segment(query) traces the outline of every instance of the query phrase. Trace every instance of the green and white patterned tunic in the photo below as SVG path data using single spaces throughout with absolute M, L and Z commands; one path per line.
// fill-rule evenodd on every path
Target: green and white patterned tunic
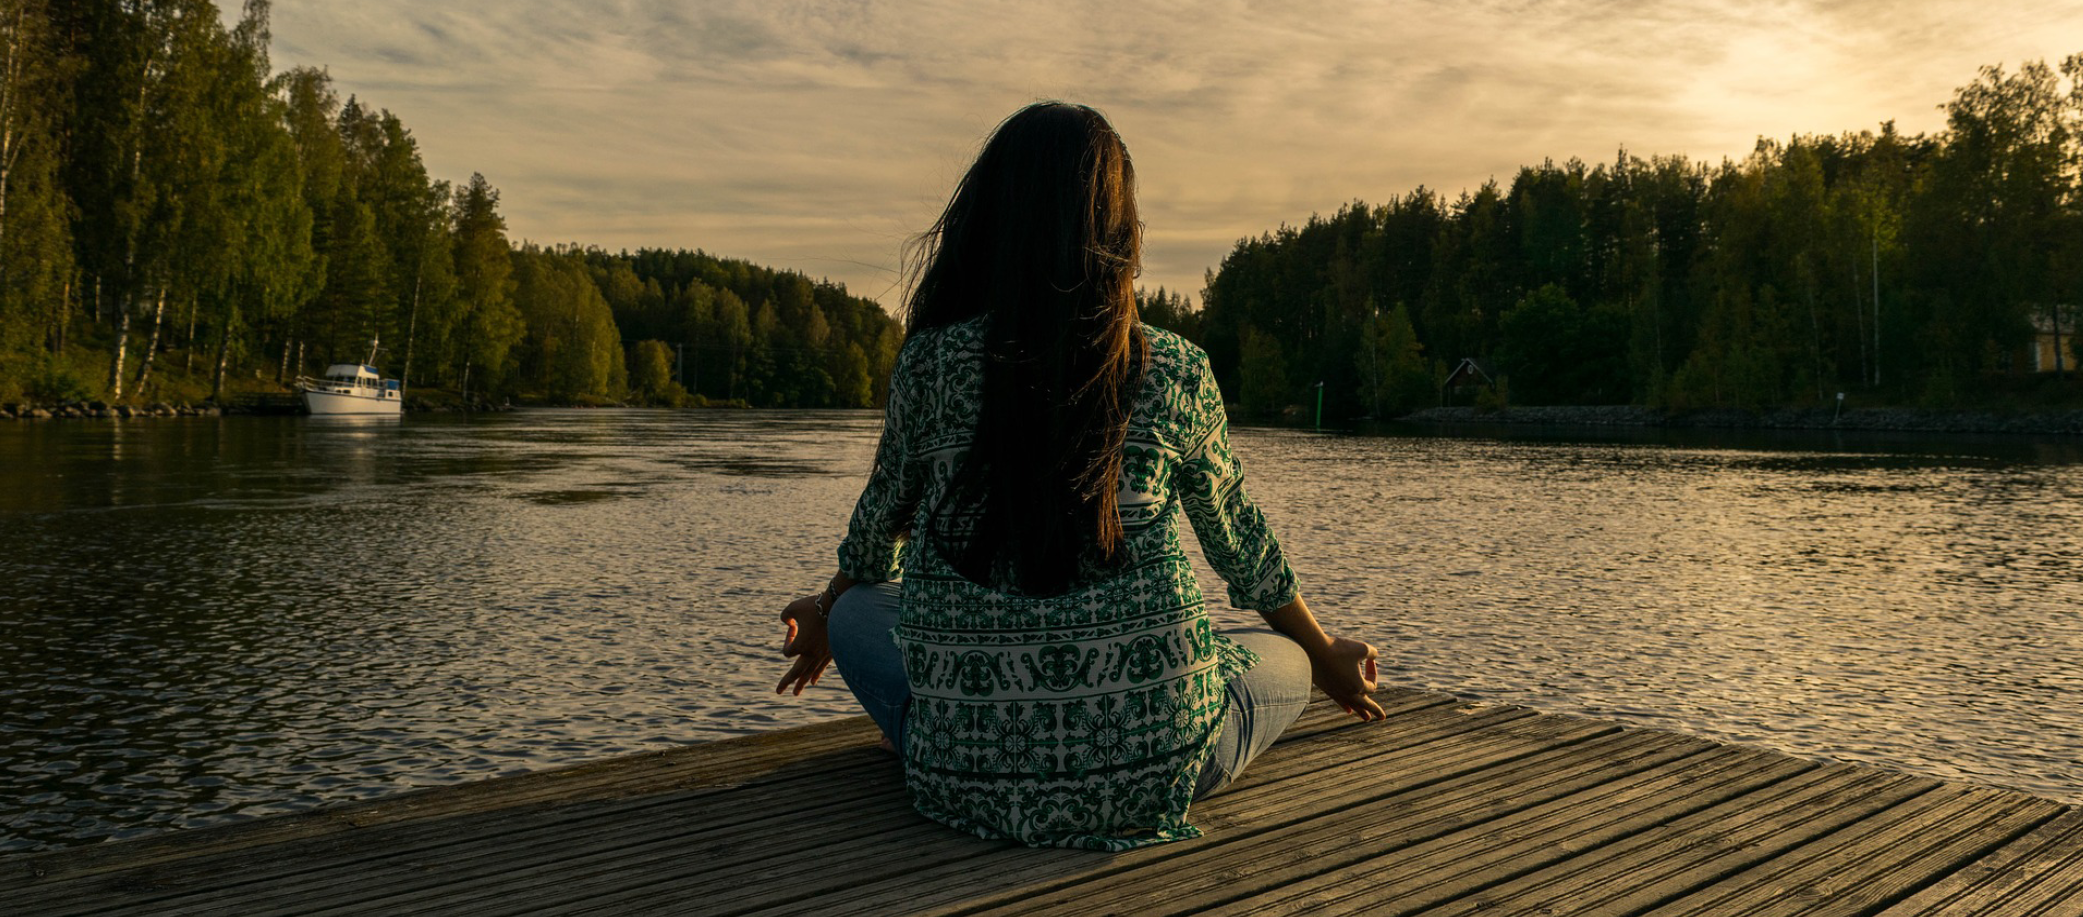
M 1220 393 L 1203 351 L 1171 333 L 1145 325 L 1151 354 L 1129 423 L 1119 495 L 1125 563 L 1067 594 L 1043 598 L 1008 594 L 968 582 L 924 538 L 900 540 L 900 531 L 927 532 L 929 512 L 954 477 L 977 425 L 982 378 L 983 319 L 916 334 L 904 346 L 895 369 L 877 462 L 839 549 L 840 571 L 861 583 L 903 579 L 900 622 L 895 631 L 913 694 L 906 730 L 906 778 L 919 811 L 936 820 L 987 838 L 1010 838 L 1034 845 L 1120 850 L 1200 835 L 1185 819 L 1197 779 L 1224 721 L 1227 681 L 1259 661 L 1255 655 L 1214 633 L 1176 525 L 1182 509 L 1237 607 L 1263 611 L 1281 607 L 1297 596 L 1296 580 L 1265 520 L 1243 491 L 1240 466 L 1230 449 Z

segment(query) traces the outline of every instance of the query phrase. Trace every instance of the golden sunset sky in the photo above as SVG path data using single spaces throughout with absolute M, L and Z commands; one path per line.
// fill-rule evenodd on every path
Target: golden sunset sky
M 327 66 L 340 91 L 397 113 L 418 137 L 430 172 L 457 181 L 478 170 L 500 189 L 512 236 L 544 243 L 697 248 L 829 278 L 894 307 L 901 244 L 929 224 L 990 128 L 1021 104 L 1046 97 L 1102 108 L 1124 134 L 1138 167 L 1148 239 L 1144 284 L 1199 294 L 1202 277 L 1236 241 L 1357 199 L 1380 201 L 1423 184 L 1452 196 L 1546 159 L 1610 161 L 1618 149 L 1717 161 L 1746 154 L 1759 138 L 1868 129 L 1892 119 L 1908 134 L 1942 129 L 1941 105 L 1983 65 L 2058 59 L 2083 50 L 2083 1 L 1813 0 L 1669 3 L 1513 0 L 1462 2 L 878 2 L 442 0 L 277 1 L 274 13 L 274 66 Z

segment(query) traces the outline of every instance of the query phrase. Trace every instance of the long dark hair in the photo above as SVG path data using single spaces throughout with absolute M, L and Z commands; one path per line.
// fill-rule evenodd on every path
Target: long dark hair
M 1116 495 L 1127 422 L 1149 352 L 1133 299 L 1141 242 L 1132 164 L 1120 137 L 1100 113 L 1086 106 L 1044 101 L 1022 108 L 998 126 L 933 226 L 916 241 L 912 258 L 914 285 L 906 305 L 908 335 L 986 315 L 980 418 L 967 458 L 933 512 L 929 536 L 963 576 L 994 588 L 1034 595 L 1055 595 L 1073 586 L 1083 572 L 1113 563 L 1123 538 Z

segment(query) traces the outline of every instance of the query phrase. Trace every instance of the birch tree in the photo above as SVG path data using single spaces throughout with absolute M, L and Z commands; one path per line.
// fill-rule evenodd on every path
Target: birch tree
M 53 330 L 62 319 L 65 280 L 71 275 L 71 241 L 66 216 L 68 208 L 59 179 L 58 130 L 63 113 L 64 63 L 52 32 L 47 0 L 0 0 L 0 375 L 12 364 L 7 355 L 34 348 L 39 329 L 49 345 L 58 342 Z

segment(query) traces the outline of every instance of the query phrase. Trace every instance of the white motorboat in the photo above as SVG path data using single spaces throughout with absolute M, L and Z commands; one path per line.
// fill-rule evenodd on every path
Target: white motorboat
M 382 378 L 375 366 L 363 364 L 333 364 L 327 368 L 322 378 L 299 378 L 298 385 L 309 413 L 315 415 L 338 415 L 342 414 L 399 416 L 402 412 L 402 390 L 399 380 Z M 372 344 L 371 358 L 373 362 L 376 347 Z

